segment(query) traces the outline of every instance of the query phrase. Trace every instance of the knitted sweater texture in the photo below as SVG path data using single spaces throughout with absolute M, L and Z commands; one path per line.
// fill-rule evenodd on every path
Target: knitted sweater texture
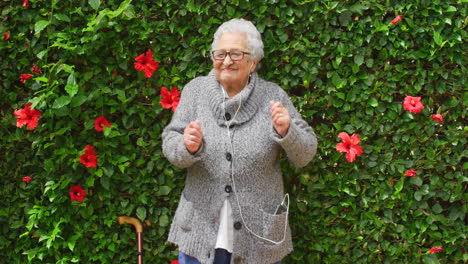
M 196 258 L 203 264 L 213 264 L 216 239 L 218 233 L 220 210 L 226 198 L 232 206 L 234 228 L 234 245 L 231 263 L 256 264 L 266 264 L 278 262 L 293 250 L 289 225 L 287 226 L 284 241 L 277 245 L 261 239 L 251 234 L 246 227 L 258 235 L 273 241 L 283 240 L 286 220 L 286 211 L 275 215 L 275 210 L 284 198 L 284 189 L 279 159 L 281 152 L 285 154 L 290 162 L 297 167 L 305 166 L 315 155 L 317 146 L 317 139 L 312 129 L 301 117 L 290 101 L 286 93 L 277 85 L 259 78 L 257 74 L 253 73 L 247 86 L 233 98 L 225 99 L 217 78 L 212 70 L 208 76 L 198 77 L 189 82 L 183 90 L 180 102 L 170 122 L 162 134 L 164 156 L 177 167 L 187 168 L 187 179 L 170 230 L 168 241 L 178 245 L 180 251 Z M 279 136 L 273 128 L 269 105 L 271 100 L 281 102 L 288 110 L 291 117 L 291 124 L 285 137 Z M 183 132 L 188 123 L 196 120 L 200 121 L 203 137 L 203 144 L 196 154 L 189 153 L 183 142 Z M 226 124 L 230 122 L 229 135 Z

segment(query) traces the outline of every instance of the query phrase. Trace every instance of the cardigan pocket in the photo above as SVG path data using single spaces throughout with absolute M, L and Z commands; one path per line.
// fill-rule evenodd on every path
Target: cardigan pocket
M 192 222 L 194 210 L 193 207 L 193 203 L 189 201 L 186 199 L 184 194 L 182 193 L 180 202 L 179 203 L 176 213 L 175 220 L 177 224 L 182 230 L 187 231 L 191 231 L 192 227 Z
M 278 214 L 271 214 L 266 212 L 262 210 L 263 218 L 263 237 L 270 240 L 277 242 L 281 241 L 286 235 L 286 229 L 285 229 L 287 222 L 287 213 L 288 212 L 284 211 Z M 271 244 L 271 242 L 265 241 L 267 244 Z

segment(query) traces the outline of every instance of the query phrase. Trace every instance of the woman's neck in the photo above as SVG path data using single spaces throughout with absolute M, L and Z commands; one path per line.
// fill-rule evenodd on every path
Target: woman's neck
M 234 87 L 228 88 L 230 87 L 226 86 L 223 85 L 224 88 L 229 98 L 232 98 L 242 91 L 243 87 L 241 88 L 232 88 Z
M 235 85 L 223 83 L 221 82 L 222 87 L 224 87 L 224 89 L 226 92 L 229 98 L 232 98 L 242 91 L 248 84 L 249 82 L 249 78 L 247 78 L 246 82 L 243 84 L 238 85 L 240 84 Z

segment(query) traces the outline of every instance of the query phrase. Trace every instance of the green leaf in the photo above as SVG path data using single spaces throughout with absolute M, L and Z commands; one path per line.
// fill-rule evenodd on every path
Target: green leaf
M 48 83 L 49 81 L 50 80 L 45 77 L 41 77 L 43 76 L 39 77 L 34 78 L 34 79 L 44 83 Z
M 121 172 L 124 173 L 126 168 L 130 165 L 130 162 L 126 162 L 126 163 L 119 164 L 118 167 Z
M 73 85 L 77 84 L 75 74 L 75 72 L 71 72 L 71 73 L 68 78 L 67 80 L 67 84 L 69 84 Z
M 445 12 L 456 12 L 457 10 L 458 9 L 454 6 L 450 5 Z
M 54 17 L 58 20 L 66 22 L 71 22 L 70 18 L 65 14 L 61 13 L 57 13 L 59 14 L 55 14 Z
M 404 183 L 405 182 L 404 178 L 400 178 L 400 179 L 395 186 L 396 193 L 402 192 L 400 191 L 403 189 Z
M 57 98 L 54 103 L 52 107 L 53 108 L 55 109 L 63 107 L 69 104 L 71 100 L 72 99 L 68 96 L 63 96 L 58 98 Z
M 127 156 L 120 156 L 119 158 L 118 156 L 117 163 L 123 163 L 130 160 Z
M 125 91 L 123 90 L 118 89 L 116 90 L 115 91 L 116 95 L 117 93 L 117 97 L 121 102 L 125 102 L 124 103 L 128 101 L 127 97 L 126 99 Z
M 161 186 L 157 194 L 158 195 L 168 195 L 172 189 L 168 186 Z
M 169 217 L 165 214 L 159 217 L 159 226 L 164 227 L 168 226 L 169 224 Z
M 376 107 L 380 104 L 379 103 L 377 99 L 372 97 L 371 99 L 370 97 L 369 103 L 372 107 Z
M 432 207 L 432 211 L 437 214 L 440 214 L 443 210 L 440 204 L 438 203 L 436 204 Z
M 110 127 L 104 126 L 103 129 L 103 133 L 105 137 L 109 137 L 112 131 L 112 127 Z
M 346 10 L 340 14 L 339 17 L 340 24 L 343 26 L 347 26 L 351 23 L 352 19 L 352 12 Z
M 433 36 L 435 43 L 439 46 L 441 46 L 443 41 L 443 40 L 439 32 L 435 31 L 433 32 Z
M 114 137 L 120 136 L 121 134 L 118 130 L 114 129 L 109 129 L 110 131 L 109 135 L 107 136 L 111 138 Z
M 118 9 L 114 11 L 109 12 L 109 17 L 114 18 L 120 15 L 123 11 L 127 9 L 132 1 L 133 0 L 124 0 L 126 1 L 121 2 Z
M 145 147 L 149 145 L 149 143 L 146 143 L 143 138 L 139 137 L 137 140 L 136 144 L 141 147 Z
M 105 190 L 109 190 L 110 188 L 110 181 L 108 177 L 101 177 L 100 180 L 101 184 L 104 188 Z
M 46 20 L 39 20 L 41 21 L 37 21 L 34 26 L 35 34 L 39 34 L 42 30 L 50 24 L 50 21 Z
M 411 179 L 412 183 L 416 184 L 414 185 L 421 186 L 423 184 L 423 180 L 419 177 L 415 178 L 413 178 Z
M 43 59 L 44 56 L 48 53 L 48 49 L 46 49 L 41 51 L 35 56 L 39 59 Z
M 423 255 L 422 258 L 424 264 L 439 264 L 440 262 L 438 260 L 436 255 L 434 254 L 430 254 L 428 255 Z
M 341 88 L 341 85 L 343 81 L 340 77 L 338 73 L 334 72 L 333 71 L 332 78 L 332 82 L 337 88 Z
M 464 210 L 462 208 L 458 208 L 455 206 L 454 206 L 450 209 L 449 218 L 452 221 L 456 221 L 458 219 L 462 220 L 465 216 L 464 215 Z
M 145 220 L 147 216 L 147 212 L 146 208 L 142 207 L 138 207 L 136 211 L 136 214 L 139 220 L 143 221 Z
M 228 5 L 226 8 L 226 13 L 227 11 L 228 16 L 233 17 L 235 12 L 235 10 L 232 6 Z
M 66 90 L 70 97 L 74 97 L 74 95 L 76 95 L 79 89 L 79 86 L 76 84 L 68 84 L 65 86 L 65 90 Z
M 395 230 L 397 233 L 400 233 L 404 231 L 405 230 L 405 226 L 403 225 L 396 225 Z
M 95 10 L 98 10 L 101 3 L 101 1 L 99 0 L 89 0 L 88 2 L 91 7 Z
M 354 58 L 355 65 L 356 63 L 359 67 L 360 66 L 362 65 L 364 61 L 364 57 L 361 55 L 356 55 Z
M 326 33 L 324 33 L 320 35 L 319 38 L 321 42 L 325 44 L 328 43 L 329 39 L 330 41 L 330 34 Z
M 103 176 L 103 170 L 101 169 L 97 169 L 95 172 L 95 174 L 96 176 L 101 177 Z
M 87 97 L 83 95 L 79 95 L 77 96 L 72 98 L 71 102 L 71 106 L 73 107 L 77 107 L 81 105 L 85 102 L 87 101 Z
M 95 177 L 88 177 L 86 181 L 86 186 L 90 187 L 94 187 L 95 179 Z
M 76 242 L 76 240 L 72 240 L 74 241 L 69 241 L 67 244 L 69 249 L 72 251 L 74 250 Z
M 74 65 L 64 64 L 66 63 L 62 63 L 58 65 L 57 68 L 56 72 L 57 74 L 61 72 L 62 71 L 64 71 L 68 73 L 73 74 L 74 72 Z

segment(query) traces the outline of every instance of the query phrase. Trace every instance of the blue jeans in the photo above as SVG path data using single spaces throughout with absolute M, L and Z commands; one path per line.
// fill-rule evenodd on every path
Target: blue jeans
M 216 249 L 215 252 L 215 256 L 213 264 L 229 264 L 231 259 L 232 254 L 227 251 L 228 250 L 220 249 Z M 179 252 L 179 264 L 200 264 L 200 262 L 196 259 L 181 252 Z M 274 264 L 281 264 L 281 261 L 278 262 Z

